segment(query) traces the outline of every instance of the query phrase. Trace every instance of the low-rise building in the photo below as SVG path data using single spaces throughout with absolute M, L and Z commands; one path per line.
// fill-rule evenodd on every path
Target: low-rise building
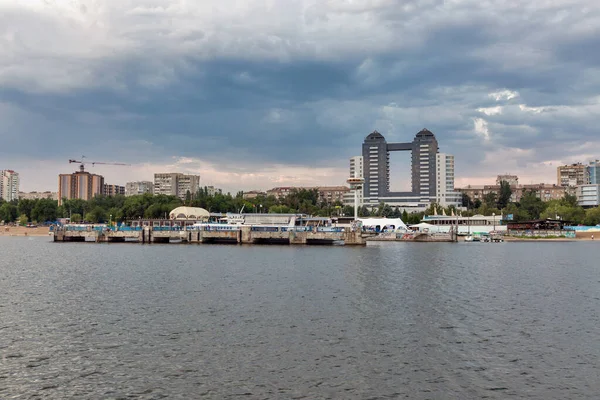
M 32 200 L 43 199 L 47 199 L 58 200 L 58 192 L 53 192 L 49 191 L 41 192 L 34 191 L 32 192 L 19 192 L 19 199 Z
M 578 205 L 587 208 L 592 207 L 596 207 L 600 206 L 600 184 L 589 184 L 587 185 L 581 185 L 577 186 L 576 190 L 576 194 Z
M 527 191 L 534 191 L 541 200 L 546 201 L 562 199 L 568 191 L 567 187 L 560 186 L 553 184 L 538 183 L 540 184 L 530 184 L 511 186 L 512 192 L 510 201 L 515 202 L 519 202 L 523 195 Z M 456 189 L 457 191 L 468 195 L 470 199 L 474 201 L 477 200 L 483 201 L 486 195 L 490 193 L 500 194 L 500 185 L 482 185 L 478 186 L 470 185 L 464 188 Z
M 108 196 L 123 195 L 125 194 L 125 188 L 124 186 L 109 184 L 104 184 L 104 195 Z
M 318 195 L 318 201 L 332 204 L 337 202 L 344 203 L 345 196 L 350 192 L 350 188 L 343 186 L 317 186 L 315 187 L 278 187 L 271 189 L 266 192 L 267 196 L 273 196 L 278 199 L 281 199 L 286 197 L 295 191 L 304 190 L 316 190 Z
M 137 181 L 135 182 L 127 182 L 125 188 L 125 196 L 141 195 L 147 193 L 154 194 L 154 183 L 149 181 Z
M 266 197 L 267 193 L 259 190 L 251 190 L 253 191 L 244 192 L 243 194 L 243 198 L 246 200 L 254 199 L 258 197 Z
M 496 185 L 500 185 L 502 181 L 504 181 L 508 183 L 511 187 L 515 187 L 518 186 L 518 176 L 516 175 L 505 174 L 503 175 L 498 175 L 496 181 Z
M 319 202 L 325 202 L 329 204 L 333 204 L 338 202 L 343 203 L 345 195 L 350 194 L 350 188 L 343 186 L 322 186 L 320 187 L 316 187 L 318 194 Z

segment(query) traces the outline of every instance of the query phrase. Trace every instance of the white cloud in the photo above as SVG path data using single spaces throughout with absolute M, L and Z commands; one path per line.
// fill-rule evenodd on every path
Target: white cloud
M 498 91 L 490 93 L 489 93 L 488 97 L 495 99 L 496 101 L 507 100 L 511 100 L 511 99 L 519 97 L 519 93 L 517 91 L 505 90 L 500 90 L 502 91 Z
M 489 116 L 497 115 L 502 114 L 503 108 L 502 106 L 497 106 L 495 107 L 490 107 L 478 108 L 477 111 L 481 113 L 483 113 Z
M 473 118 L 473 127 L 474 133 L 482 138 L 486 141 L 490 141 L 490 133 L 487 121 L 481 118 Z

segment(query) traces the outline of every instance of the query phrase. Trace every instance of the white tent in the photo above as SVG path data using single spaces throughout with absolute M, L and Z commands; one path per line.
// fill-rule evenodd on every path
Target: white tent
M 379 227 L 378 231 L 383 231 L 385 227 L 388 231 L 395 230 L 408 230 L 407 225 L 403 222 L 401 218 L 359 218 L 359 221 L 361 221 L 363 227 L 376 229 Z
M 436 232 L 439 230 L 437 226 L 428 223 L 422 222 L 421 223 L 409 226 L 411 227 L 409 228 L 416 228 L 420 231 L 423 231 L 424 229 L 428 229 L 429 232 Z

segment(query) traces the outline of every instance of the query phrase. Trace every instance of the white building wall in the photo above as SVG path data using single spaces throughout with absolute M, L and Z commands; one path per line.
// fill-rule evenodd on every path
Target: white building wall
M 587 185 L 581 185 L 577 186 L 576 191 L 576 195 L 579 206 L 586 207 L 596 207 L 600 206 L 600 184 L 591 184 Z
M 18 200 L 20 180 L 17 172 L 10 170 L 2 170 L 0 173 L 0 196 L 6 201 Z
M 350 158 L 349 167 L 350 165 L 349 173 L 350 171 L 349 177 L 358 178 L 364 178 L 364 173 L 363 156 L 355 156 Z M 354 191 L 351 191 L 343 195 L 343 204 L 345 205 L 354 206 Z M 364 193 L 364 188 L 358 191 L 358 205 L 361 206 L 363 205 Z
M 444 207 L 453 206 L 460 206 L 461 200 L 461 193 L 454 191 L 455 168 L 453 155 L 442 153 L 438 153 L 436 156 L 436 203 Z

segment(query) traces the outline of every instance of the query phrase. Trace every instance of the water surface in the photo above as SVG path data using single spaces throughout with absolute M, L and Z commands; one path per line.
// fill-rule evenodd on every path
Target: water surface
M 594 399 L 600 392 L 600 317 L 600 245 L 595 242 L 472 244 L 375 243 L 363 248 L 338 247 L 50 243 L 47 238 L 0 237 L 0 398 L 113 398 L 156 399 L 160 398 L 369 399 L 401 398 L 420 399 Z

